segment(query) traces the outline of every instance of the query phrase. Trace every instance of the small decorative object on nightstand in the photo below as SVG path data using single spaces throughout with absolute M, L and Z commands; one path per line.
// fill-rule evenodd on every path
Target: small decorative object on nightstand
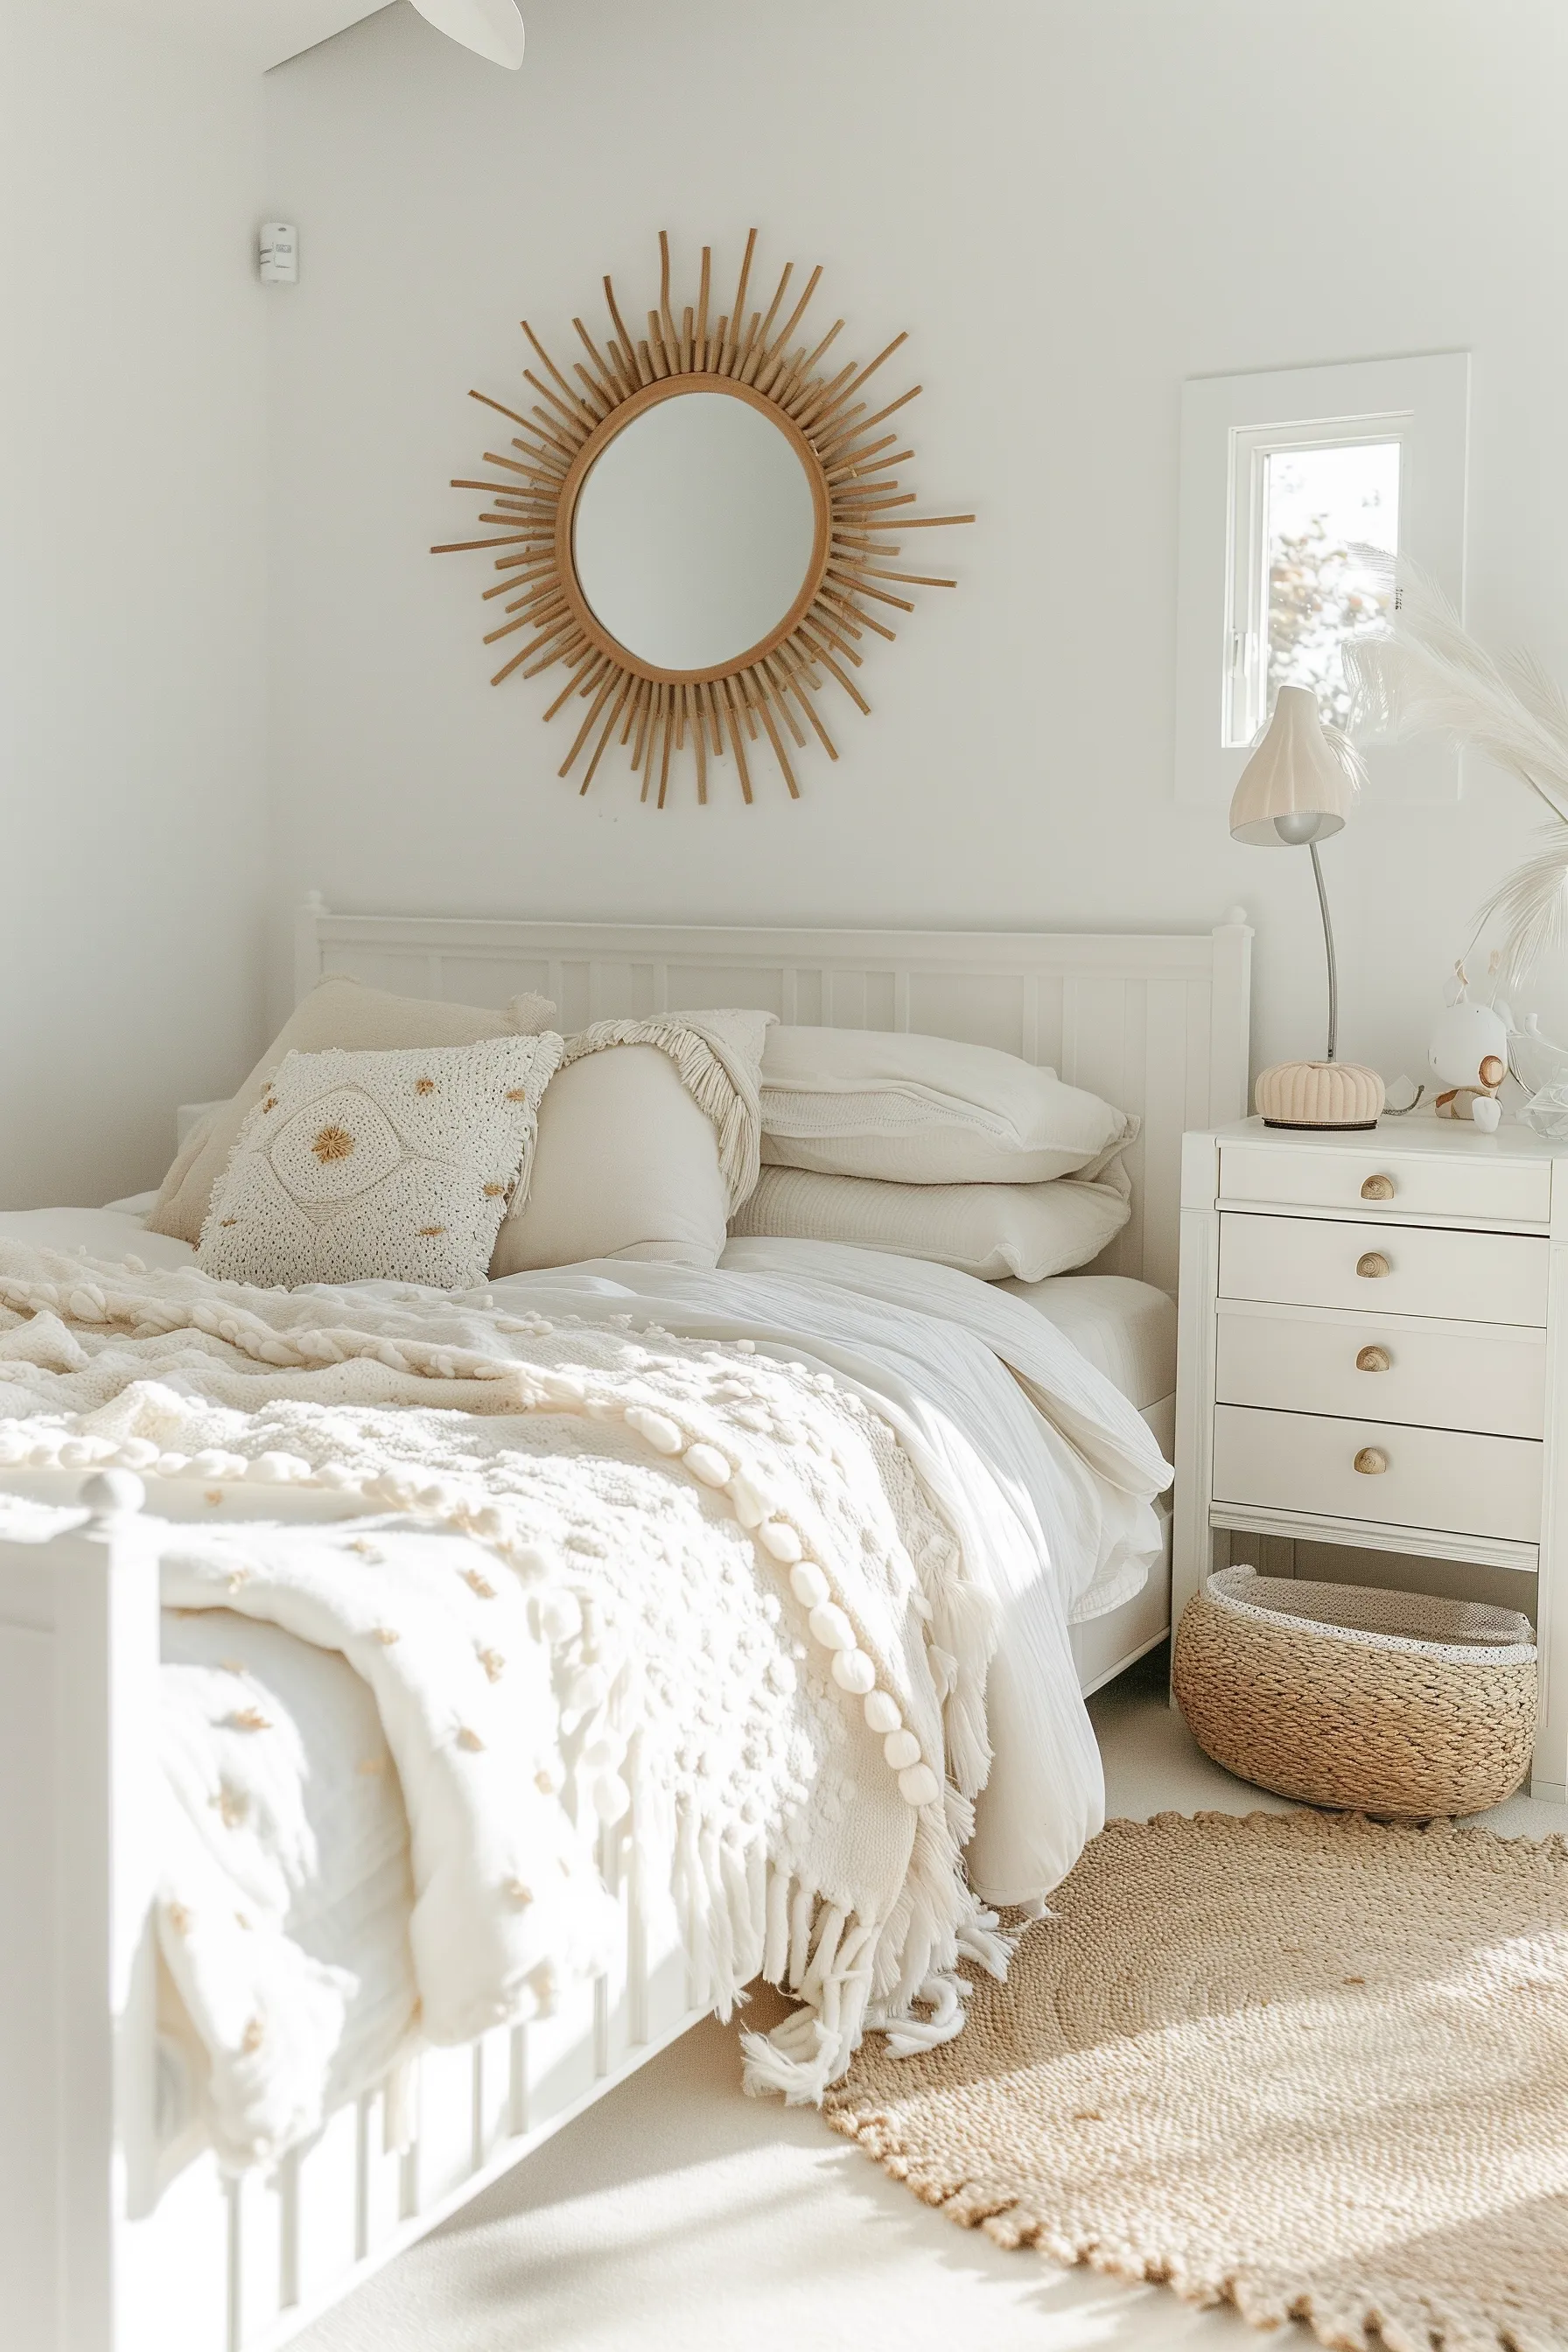
M 1232 1530 L 1274 1540 L 1259 1564 L 1293 1566 L 1297 1541 L 1516 1572 L 1521 1610 L 1535 1616 L 1541 1688 L 1531 1780 L 1534 1794 L 1568 1803 L 1568 1145 L 1511 1124 L 1489 1136 L 1468 1122 L 1412 1120 L 1359 1137 L 1280 1133 L 1258 1119 L 1184 1139 L 1173 1622 L 1205 1583 Z
M 1280 1064 L 1259 1074 L 1254 1097 L 1258 1112 L 1270 1126 L 1303 1129 L 1371 1129 L 1384 1108 L 1384 1087 L 1378 1074 L 1363 1066 L 1337 1062 L 1338 992 L 1334 942 L 1317 844 L 1343 828 L 1359 770 L 1355 756 L 1342 738 L 1331 742 L 1321 725 L 1315 695 L 1307 688 L 1282 686 L 1270 724 L 1237 783 L 1228 820 L 1233 838 L 1258 847 L 1310 847 L 1323 929 L 1328 982 L 1327 1054 L 1323 1061 Z
M 1429 1052 L 1430 1067 L 1446 1087 L 1435 1098 L 1437 1117 L 1469 1121 L 1488 1133 L 1496 1133 L 1500 1123 L 1500 1106 L 1496 1098 L 1508 1068 L 1509 1038 L 1506 1022 L 1492 1007 L 1469 1003 L 1463 963 L 1456 967 L 1454 992 L 1434 1027 Z

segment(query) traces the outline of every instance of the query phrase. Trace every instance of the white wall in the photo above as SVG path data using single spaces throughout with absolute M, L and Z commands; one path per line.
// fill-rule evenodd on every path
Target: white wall
M 271 311 L 275 842 L 279 900 L 315 884 L 342 906 L 587 917 L 1050 927 L 1203 925 L 1243 899 L 1258 919 L 1261 1055 L 1321 1049 L 1321 959 L 1307 864 L 1233 847 L 1218 816 L 1173 804 L 1171 754 L 1178 402 L 1185 375 L 1467 346 L 1474 349 L 1471 620 L 1498 639 L 1523 634 L 1568 674 L 1568 436 L 1563 432 L 1568 22 L 1557 0 L 1312 0 L 1290 8 L 1232 0 L 529 0 L 529 63 L 516 78 L 483 67 L 397 8 L 274 74 L 268 88 L 271 185 L 302 233 L 302 283 Z M 811 760 L 799 807 L 770 783 L 754 807 L 641 809 L 625 772 L 603 771 L 587 803 L 554 776 L 566 740 L 540 724 L 544 683 L 489 688 L 475 564 L 422 552 L 468 522 L 473 503 L 444 487 L 488 446 L 467 386 L 521 390 L 523 310 L 563 352 L 609 267 L 632 310 L 654 298 L 655 232 L 667 226 L 689 260 L 710 236 L 730 268 L 752 220 L 769 261 L 826 262 L 825 295 L 863 356 L 910 325 L 921 484 L 983 519 L 948 541 L 964 578 L 874 660 L 870 721 L 846 710 L 840 766 Z M 1326 858 L 1342 919 L 1345 1052 L 1409 1067 L 1472 908 L 1532 822 L 1517 789 L 1478 772 L 1460 807 L 1416 813 L 1367 806 Z
M 171 1155 L 175 1100 L 231 1087 L 258 1049 L 264 903 L 263 477 L 265 309 L 249 256 L 262 190 L 260 78 L 68 0 L 6 0 L 0 11 L 0 212 L 7 225 L 0 382 L 0 910 L 5 1016 L 0 1023 L 0 1203 L 100 1199 L 156 1180 Z

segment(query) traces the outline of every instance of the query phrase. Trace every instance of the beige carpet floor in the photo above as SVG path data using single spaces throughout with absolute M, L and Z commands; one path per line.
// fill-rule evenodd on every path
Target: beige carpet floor
M 808 2114 L 742 2098 L 732 2034 L 710 2022 L 667 2052 L 300 2339 L 300 2352 L 951 2352 L 959 2345 L 1010 2352 L 1254 2352 L 1261 2338 L 1233 2313 L 1184 2306 L 1167 2289 L 1050 2266 L 952 2227 Z M 1152 1672 L 1125 1680 L 1093 1704 L 1114 1812 L 1142 1819 L 1165 1809 L 1246 1811 L 1268 1801 L 1209 1765 L 1165 1706 Z M 1504 1831 L 1534 1836 L 1568 1829 L 1568 1811 L 1517 1799 L 1487 1818 Z M 1269 2340 L 1282 2352 L 1315 2352 L 1306 2329 L 1289 2326 Z

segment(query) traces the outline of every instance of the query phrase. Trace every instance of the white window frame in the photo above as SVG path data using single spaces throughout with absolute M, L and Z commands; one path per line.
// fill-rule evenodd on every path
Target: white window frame
M 1470 355 L 1453 353 L 1189 381 L 1184 388 L 1177 631 L 1175 791 L 1179 803 L 1226 806 L 1248 754 L 1251 732 L 1261 709 L 1264 530 L 1262 501 L 1268 458 L 1275 450 L 1397 441 L 1400 446 L 1399 549 L 1435 577 L 1463 616 Z M 1372 752 L 1368 762 L 1381 796 L 1422 805 L 1455 801 L 1460 791 L 1458 755 L 1447 746 L 1416 745 Z
M 1403 515 L 1405 467 L 1405 433 L 1410 413 L 1397 411 L 1390 415 L 1306 424 L 1272 424 L 1232 429 L 1229 491 L 1230 525 L 1226 591 L 1226 677 L 1222 706 L 1222 749 L 1250 748 L 1267 712 L 1269 571 L 1267 502 L 1269 458 L 1278 454 L 1313 448 L 1396 445 L 1399 450 L 1400 505 Z

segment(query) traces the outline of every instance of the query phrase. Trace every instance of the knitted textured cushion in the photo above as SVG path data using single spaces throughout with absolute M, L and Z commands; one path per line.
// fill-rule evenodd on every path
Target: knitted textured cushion
M 289 1054 L 247 1120 L 204 1227 L 196 1263 L 218 1278 L 268 1286 L 383 1279 L 458 1289 L 484 1282 L 501 1217 L 527 1189 L 540 1098 L 563 1051 L 559 1035 L 493 1038 L 466 1046 L 395 1052 Z
M 310 1054 L 331 1048 L 370 1052 L 405 1048 L 457 1046 L 547 1024 L 515 1016 L 521 999 L 506 1012 L 430 999 L 404 997 L 368 986 L 347 976 L 335 974 L 324 978 L 303 998 L 230 1101 L 211 1111 L 191 1132 L 166 1175 L 147 1223 L 149 1230 L 197 1244 L 216 1188 L 227 1167 L 245 1120 L 289 1052 Z

